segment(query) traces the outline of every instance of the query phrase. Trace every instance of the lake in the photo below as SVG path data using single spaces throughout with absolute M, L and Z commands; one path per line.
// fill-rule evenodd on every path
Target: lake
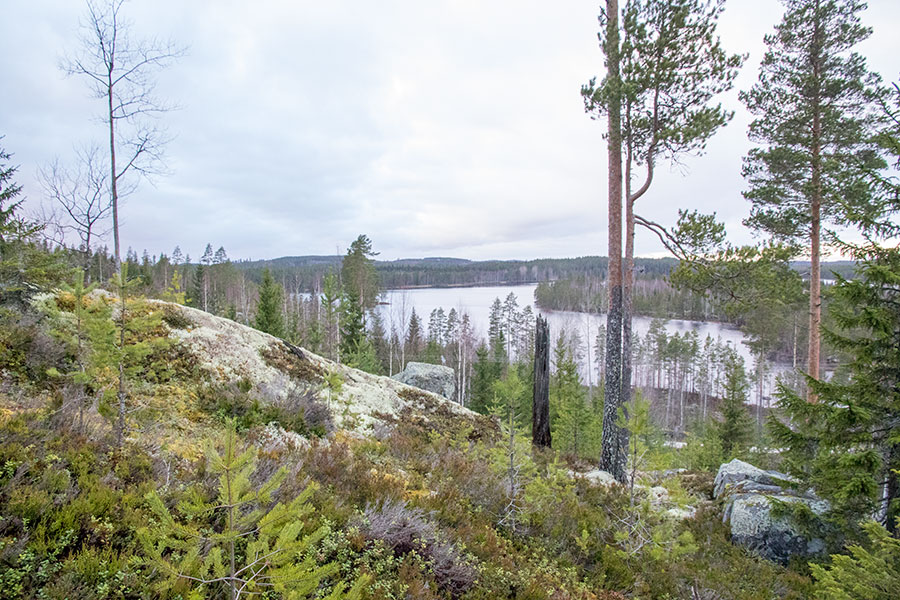
M 408 319 L 413 306 L 426 328 L 431 311 L 442 307 L 446 313 L 453 307 L 459 312 L 467 312 L 478 337 L 486 337 L 490 308 L 496 297 L 503 301 L 510 292 L 517 296 L 520 310 L 528 305 L 547 318 L 554 340 L 559 331 L 577 328 L 583 340 L 590 340 L 592 346 L 600 325 L 606 326 L 606 314 L 537 310 L 534 304 L 534 294 L 537 284 L 528 285 L 443 288 L 424 288 L 386 291 L 380 311 L 389 330 L 392 316 L 395 322 Z M 754 364 L 750 350 L 744 343 L 744 335 L 737 329 L 727 324 L 672 319 L 665 324 L 669 334 L 696 331 L 701 344 L 707 335 L 733 345 L 744 358 L 748 369 Z M 642 336 L 646 334 L 652 320 L 650 317 L 634 317 L 633 330 Z

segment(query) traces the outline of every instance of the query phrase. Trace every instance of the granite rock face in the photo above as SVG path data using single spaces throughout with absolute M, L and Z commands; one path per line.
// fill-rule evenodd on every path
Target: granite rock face
M 828 510 L 828 503 L 816 497 L 812 492 L 798 493 L 788 487 L 796 481 L 790 476 L 774 471 L 765 471 L 745 462 L 735 459 L 728 463 L 721 465 L 715 480 L 714 496 L 718 499 L 725 499 L 723 521 L 730 526 L 732 541 L 772 561 L 786 564 L 792 556 L 809 557 L 824 554 L 826 547 L 823 539 L 824 525 L 818 518 Z M 792 504 L 803 504 L 815 517 L 803 527 L 790 515 L 797 507 Z
M 449 400 L 454 399 L 456 391 L 456 382 L 455 373 L 452 368 L 440 365 L 416 362 L 409 362 L 404 370 L 392 376 L 392 378 L 403 383 L 440 395 Z
M 173 328 L 169 335 L 193 356 L 199 366 L 207 372 L 211 380 L 220 383 L 246 381 L 252 385 L 251 393 L 265 403 L 284 405 L 296 397 L 313 396 L 330 414 L 335 429 L 367 434 L 376 426 L 387 425 L 407 411 L 427 419 L 437 410 L 448 410 L 459 417 L 461 423 L 482 422 L 484 418 L 455 403 L 433 394 L 424 394 L 431 402 L 404 393 L 410 389 L 400 381 L 367 373 L 334 362 L 255 329 L 197 309 L 159 301 L 153 301 L 160 309 L 177 313 L 185 323 L 185 327 Z M 330 373 L 338 375 L 341 382 L 340 390 L 332 393 L 324 383 L 324 376 Z

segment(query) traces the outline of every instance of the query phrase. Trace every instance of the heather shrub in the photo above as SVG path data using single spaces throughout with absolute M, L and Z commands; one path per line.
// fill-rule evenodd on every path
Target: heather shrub
M 283 398 L 268 390 L 251 390 L 250 382 L 240 381 L 235 383 L 211 385 L 202 388 L 198 396 L 199 408 L 222 422 L 233 421 L 235 427 L 241 432 L 270 423 L 277 423 L 286 430 L 302 434 L 324 435 L 334 430 L 331 414 L 326 405 L 320 401 L 313 390 L 294 390 Z
M 408 506 L 406 502 L 388 500 L 375 505 L 369 504 L 358 521 L 360 530 L 367 540 L 380 542 L 393 551 L 396 556 L 403 556 L 414 553 L 425 559 L 435 580 L 441 588 L 449 592 L 453 597 L 457 597 L 471 587 L 477 579 L 477 571 L 470 557 L 466 556 L 453 544 L 445 539 L 429 516 L 421 509 Z

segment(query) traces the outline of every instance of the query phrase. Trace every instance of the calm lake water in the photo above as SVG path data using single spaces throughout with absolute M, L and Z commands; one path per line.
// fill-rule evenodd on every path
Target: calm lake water
M 489 321 L 490 307 L 497 297 L 503 302 L 510 292 L 516 295 L 520 311 L 529 304 L 536 313 L 543 314 L 548 321 L 551 339 L 555 340 L 561 330 L 570 331 L 577 328 L 581 338 L 590 342 L 590 361 L 594 358 L 594 342 L 599 326 L 605 326 L 607 315 L 562 311 L 537 310 L 534 304 L 534 294 L 537 284 L 514 286 L 498 286 L 393 290 L 386 291 L 380 309 L 388 332 L 392 323 L 408 322 L 413 306 L 426 330 L 430 313 L 437 308 L 443 308 L 446 313 L 453 307 L 460 313 L 468 313 L 477 337 L 486 338 Z M 733 346 L 744 359 L 747 372 L 750 377 L 755 364 L 750 348 L 744 342 L 745 336 L 735 327 L 721 323 L 671 319 L 665 323 L 668 334 L 696 331 L 700 344 L 708 337 Z M 749 402 L 764 404 L 774 391 L 778 375 L 791 372 L 791 365 L 768 365 L 767 372 L 763 379 L 762 399 L 756 386 L 752 385 Z M 652 318 L 646 317 L 633 317 L 633 328 L 636 333 L 643 337 L 648 331 Z M 588 369 L 592 369 L 591 379 L 596 379 L 595 370 L 586 354 L 580 369 L 586 381 L 588 376 Z
M 426 328 L 430 313 L 437 308 L 443 308 L 446 313 L 453 307 L 459 312 L 467 312 L 478 337 L 486 337 L 490 308 L 496 297 L 503 301 L 510 292 L 517 296 L 520 310 L 527 305 L 547 318 L 554 340 L 560 331 L 577 329 L 583 340 L 590 340 L 592 347 L 599 327 L 606 324 L 606 315 L 563 311 L 537 310 L 534 303 L 535 284 L 517 286 L 499 286 L 452 288 L 427 288 L 386 291 L 381 311 L 388 329 L 392 316 L 395 322 L 409 319 L 413 306 Z M 670 334 L 696 331 L 701 344 L 708 335 L 723 342 L 732 344 L 744 358 L 748 369 L 754 364 L 749 348 L 743 343 L 744 335 L 737 329 L 721 323 L 678 320 L 669 320 L 665 326 Z M 633 321 L 634 331 L 642 336 L 646 334 L 652 319 L 648 317 L 635 317 Z

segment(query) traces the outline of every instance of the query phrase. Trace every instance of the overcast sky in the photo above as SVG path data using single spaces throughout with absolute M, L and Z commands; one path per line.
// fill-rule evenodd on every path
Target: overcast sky
M 207 242 L 225 247 L 232 259 L 343 252 L 359 233 L 369 234 L 382 258 L 453 256 L 474 259 L 606 255 L 606 199 L 604 125 L 585 116 L 579 86 L 602 71 L 602 57 L 596 41 L 598 0 L 315 1 L 291 0 L 132 0 L 123 10 L 135 25 L 135 36 L 167 36 L 190 48 L 180 62 L 160 74 L 158 92 L 181 108 L 162 119 L 173 139 L 165 151 L 169 174 L 143 183 L 121 208 L 123 247 L 169 253 L 177 245 L 196 259 Z M 78 49 L 78 24 L 85 6 L 77 0 L 3 0 L 0 42 L 0 144 L 14 156 L 30 207 L 40 203 L 42 192 L 35 179 L 38 168 L 56 157 L 70 161 L 76 145 L 103 141 L 102 103 L 90 97 L 85 81 L 65 77 L 58 67 L 59 58 Z M 762 38 L 780 19 L 783 10 L 777 0 L 729 0 L 719 28 L 725 48 L 750 55 L 734 90 L 722 100 L 737 111 L 735 119 L 710 142 L 705 156 L 687 158 L 677 169 L 662 164 L 653 187 L 639 203 L 640 214 L 671 224 L 679 207 L 719 212 L 735 242 L 752 239 L 739 223 L 750 207 L 742 197 L 741 159 L 749 147 L 745 136 L 749 118 L 737 100 L 737 91 L 753 85 L 764 49 Z M 896 80 L 900 71 L 900 1 L 872 0 L 862 18 L 875 32 L 859 49 L 886 80 Z M 653 235 L 639 231 L 636 246 L 638 255 L 663 255 Z

